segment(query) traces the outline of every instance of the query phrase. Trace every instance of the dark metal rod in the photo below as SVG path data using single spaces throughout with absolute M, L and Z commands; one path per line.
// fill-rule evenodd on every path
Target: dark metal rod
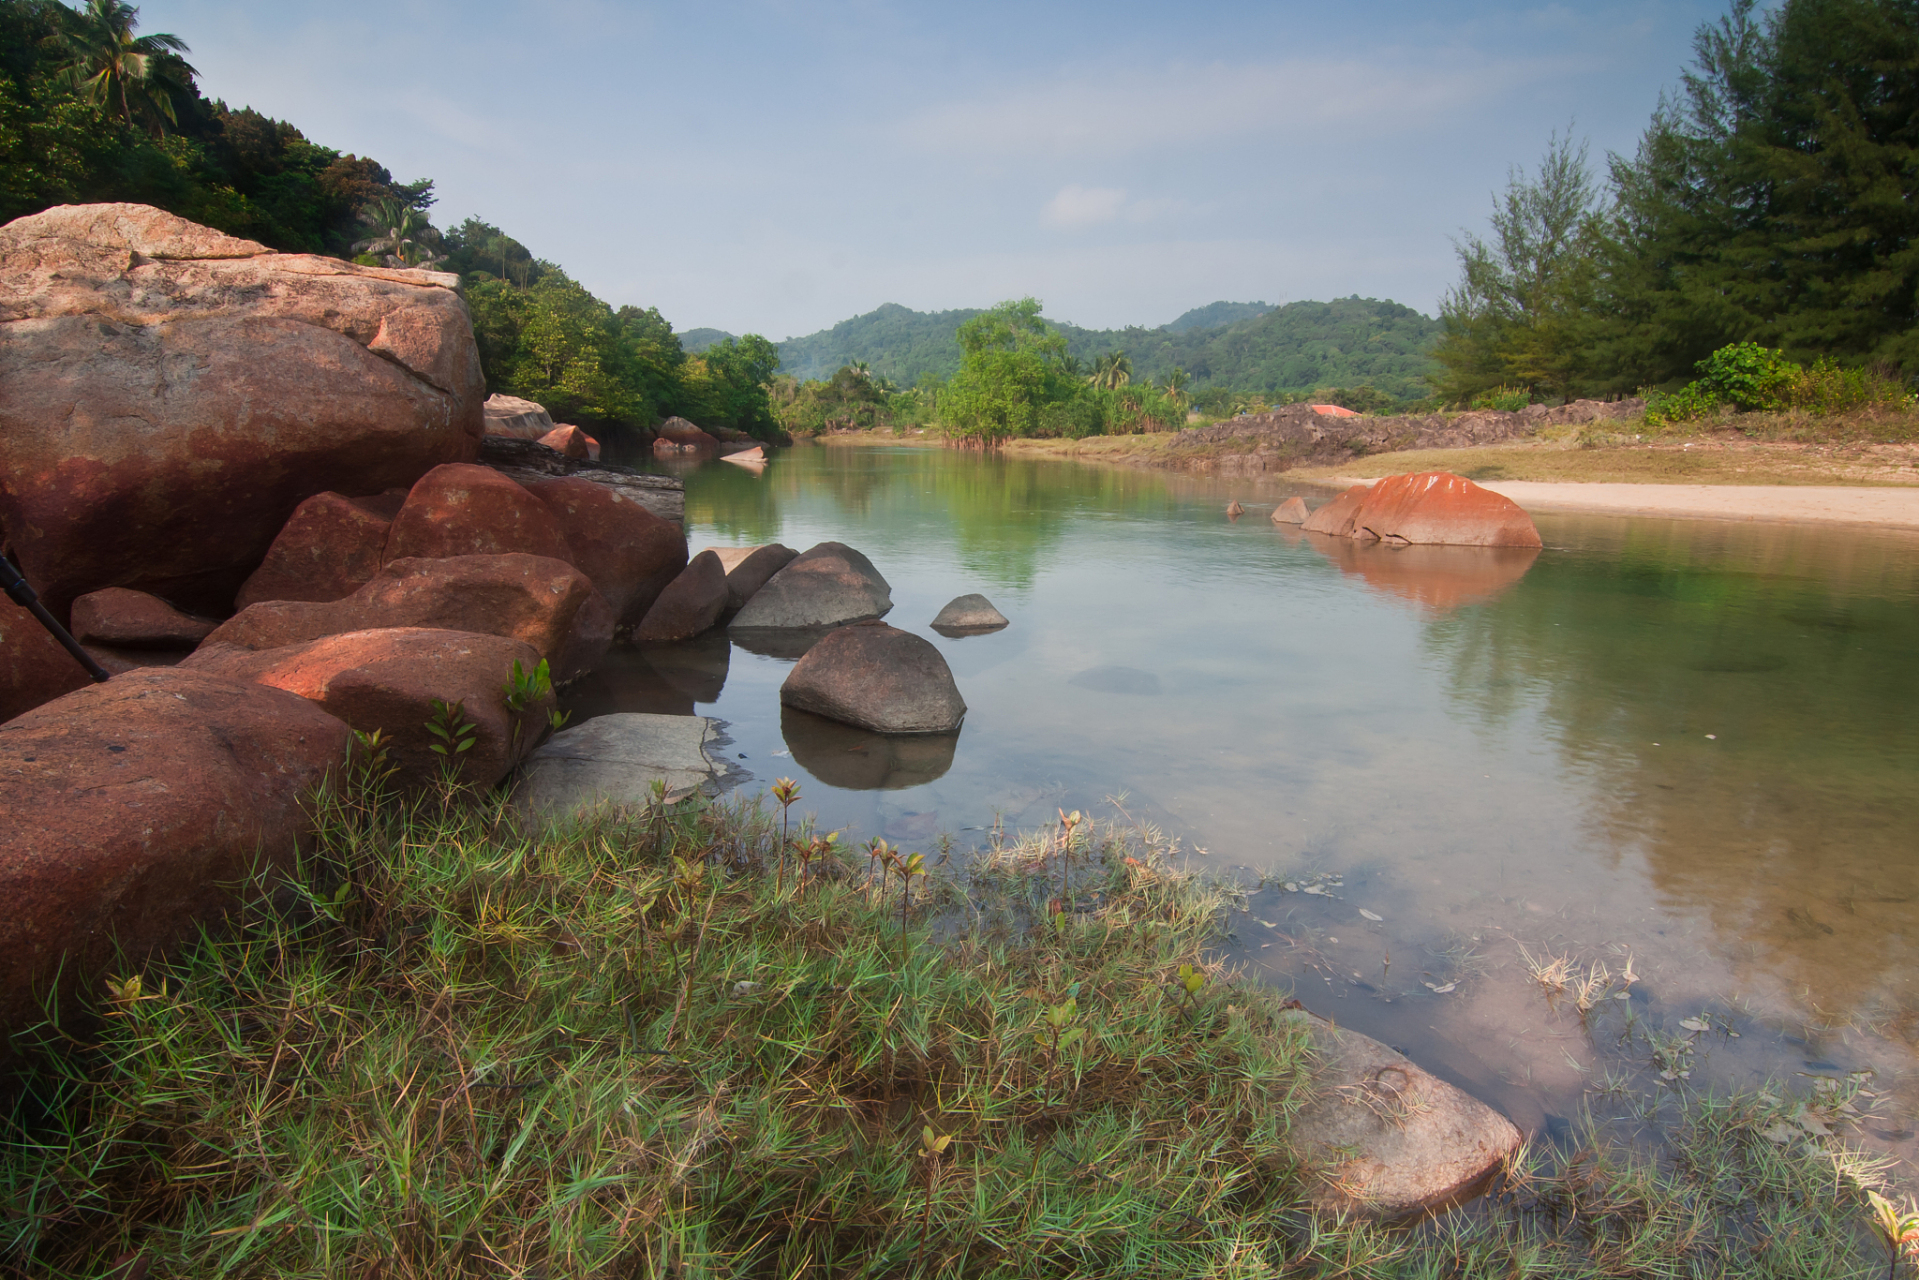
M 30 611 L 53 637 L 60 642 L 95 682 L 106 682 L 111 676 L 73 637 L 40 602 L 34 589 L 4 556 L 0 556 L 0 588 L 17 604 Z

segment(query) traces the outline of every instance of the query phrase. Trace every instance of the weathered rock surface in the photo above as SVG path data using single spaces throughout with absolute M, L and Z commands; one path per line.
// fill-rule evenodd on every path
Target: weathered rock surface
M 658 517 L 629 490 L 578 476 L 528 480 L 524 487 L 547 507 L 559 524 L 574 565 L 586 574 L 606 599 L 615 616 L 617 629 L 636 626 L 660 594 L 687 565 L 687 543 L 678 525 Z
M 259 567 L 245 580 L 234 600 L 238 610 L 264 600 L 329 601 L 343 598 L 373 579 L 383 563 L 392 520 L 406 500 L 407 491 L 396 488 L 376 496 L 355 498 L 332 492 L 317 494 L 300 503 L 275 539 Z
M 773 575 L 732 620 L 733 628 L 766 628 L 823 627 L 882 617 L 892 606 L 889 585 L 864 555 L 841 543 L 828 541 L 809 548 Z
M 143 205 L 59 206 L 0 227 L 0 483 L 0 519 L 24 572 L 60 617 L 77 595 L 113 585 L 148 591 L 195 611 L 223 613 L 297 505 L 318 491 L 362 492 L 409 485 L 437 463 L 472 459 L 481 436 L 484 389 L 469 317 L 453 275 L 357 266 L 325 257 L 275 253 Z
M 921 786 L 936 780 L 951 770 L 960 733 L 885 734 L 850 725 L 789 706 L 781 706 L 781 732 L 794 761 L 826 785 L 852 790 L 891 790 Z
M 736 613 L 778 572 L 798 556 L 798 551 L 776 543 L 746 548 L 712 548 L 726 570 L 728 589 L 728 610 Z
M 434 468 L 416 483 L 392 523 L 385 551 L 387 561 L 411 558 L 440 559 L 471 555 L 497 555 L 517 552 L 571 562 L 571 551 L 554 513 L 523 486 L 483 465 L 449 464 Z
M 72 604 L 70 632 L 82 643 L 137 649 L 192 649 L 219 625 L 218 620 L 188 615 L 155 596 L 122 588 L 108 588 L 81 596 Z
M 1296 1147 L 1320 1177 L 1312 1197 L 1323 1212 L 1358 1211 L 1390 1219 L 1446 1203 L 1466 1193 L 1517 1150 L 1522 1136 L 1504 1116 L 1453 1086 L 1434 1077 L 1386 1045 L 1299 1009 L 1284 1014 L 1310 1036 L 1321 1061 L 1314 1074 L 1315 1099 L 1294 1117 L 1289 1134 Z
M 1513 501 L 1446 471 L 1389 476 L 1368 487 L 1356 485 L 1316 512 L 1304 524 L 1305 531 L 1403 544 L 1538 548 L 1543 545 L 1532 518 Z
M 926 639 L 874 621 L 836 629 L 817 643 L 794 666 L 781 686 L 780 697 L 784 705 L 882 733 L 943 733 L 958 730 L 967 709 L 942 654 Z
M 0 721 L 6 721 L 62 695 L 92 683 L 89 675 L 28 610 L 13 603 L 11 599 L 0 593 Z M 4 790 L 4 779 L 0 779 L 0 790 Z
M 304 697 L 360 732 L 383 731 L 391 744 L 389 761 L 398 768 L 395 783 L 406 789 L 430 788 L 440 777 L 444 758 L 431 749 L 439 740 L 425 727 L 435 716 L 434 700 L 462 705 L 464 718 L 474 726 L 474 747 L 458 755 L 461 781 L 483 790 L 493 787 L 534 748 L 546 733 L 556 697 L 550 690 L 515 714 L 507 708 L 504 691 L 515 662 L 530 673 L 541 659 L 538 651 L 522 641 L 496 635 L 417 628 L 386 628 L 333 635 L 309 643 L 254 651 L 224 644 L 206 645 L 182 663 L 181 668 L 271 686 Z
M 109 683 L 82 689 L 0 726 L 0 882 L 8 909 L 0 915 L 0 1027 L 17 1031 L 37 1021 L 58 969 L 63 1016 L 100 997 L 106 976 L 138 972 L 156 950 L 191 939 L 199 925 L 214 923 L 256 873 L 286 870 L 311 828 L 301 802 L 329 770 L 344 762 L 350 738 L 348 726 L 303 699 L 280 690 L 177 669 L 153 669 L 117 676 Z
M 749 779 L 750 775 L 726 759 L 723 748 L 730 744 L 721 721 L 705 717 L 624 713 L 601 716 L 557 733 L 530 756 L 512 796 L 515 809 L 529 817 L 558 821 L 605 804 L 620 809 L 647 805 L 655 780 L 664 780 L 669 797 L 684 797 L 697 791 L 712 798 Z
M 727 575 L 718 556 L 710 549 L 693 557 L 682 572 L 663 590 L 634 632 L 635 639 L 642 641 L 673 641 L 690 639 L 716 626 L 728 602 Z
M 589 437 L 577 426 L 567 424 L 558 426 L 539 439 L 539 443 L 553 449 L 569 459 L 583 460 L 589 457 Z
M 707 432 L 688 420 L 677 416 L 669 418 L 656 429 L 656 439 L 671 442 L 685 450 L 689 445 L 694 451 L 718 453 L 722 442 L 715 436 Z
M 536 441 L 490 436 L 481 443 L 481 462 L 523 485 L 545 478 L 571 477 L 614 488 L 678 528 L 684 526 L 684 482 L 677 477 L 635 472 L 615 465 L 588 460 L 570 459 Z
M 1297 495 L 1287 499 L 1272 511 L 1271 521 L 1276 524 L 1284 524 L 1299 525 L 1304 524 L 1309 517 L 1310 513 L 1303 499 Z
M 530 400 L 501 394 L 493 394 L 486 399 L 483 405 L 484 430 L 486 435 L 537 441 L 555 429 L 556 425 L 544 407 Z
M 982 634 L 1002 629 L 1009 625 L 1009 620 L 982 594 L 970 593 L 955 598 L 942 608 L 931 624 L 932 628 L 945 636 L 954 637 Z
M 575 567 L 557 559 L 518 554 L 397 560 L 352 595 L 334 602 L 266 601 L 249 606 L 212 633 L 205 643 L 269 650 L 350 632 L 395 627 L 416 627 L 507 636 L 529 644 L 549 661 L 554 682 L 563 683 L 585 673 L 610 647 L 614 619 L 603 597 Z

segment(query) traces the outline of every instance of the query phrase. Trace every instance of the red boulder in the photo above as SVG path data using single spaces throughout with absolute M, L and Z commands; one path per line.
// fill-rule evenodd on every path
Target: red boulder
M 650 512 L 630 492 L 581 478 L 563 477 L 526 482 L 525 488 L 549 509 L 561 528 L 574 565 L 590 579 L 613 611 L 618 629 L 637 625 L 657 598 L 687 565 L 687 543 L 678 526 Z
M 589 458 L 588 436 L 577 426 L 563 424 L 542 436 L 538 442 L 555 450 L 568 458 L 585 459 Z
M 132 649 L 191 649 L 220 625 L 217 620 L 187 615 L 155 596 L 122 588 L 108 588 L 82 596 L 72 604 L 70 632 L 84 644 L 95 644 Z
M 315 495 L 300 504 L 274 541 L 260 567 L 244 583 L 234 601 L 237 609 L 265 600 L 332 601 L 347 596 L 372 579 L 382 565 L 392 520 L 406 499 L 406 490 L 395 489 L 374 497 L 350 498 L 331 492 Z
M 1308 530 L 1404 544 L 1518 547 L 1542 547 L 1542 542 L 1532 518 L 1513 501 L 1452 473 L 1430 472 L 1386 477 L 1369 488 L 1355 486 L 1312 515 L 1303 526 Z
M 441 559 L 462 556 L 522 553 L 570 562 L 572 558 L 565 538 L 551 511 L 518 484 L 489 467 L 467 464 L 452 464 L 436 467 L 415 484 L 392 524 L 385 551 L 387 561 L 410 558 Z
M 727 606 L 729 597 L 727 573 L 718 555 L 707 549 L 691 559 L 685 569 L 669 584 L 649 610 L 634 633 L 635 639 L 643 641 L 672 641 L 689 639 L 714 627 Z
M 6 721 L 69 692 L 91 684 L 91 678 L 62 645 L 48 633 L 34 615 L 0 593 L 0 721 Z

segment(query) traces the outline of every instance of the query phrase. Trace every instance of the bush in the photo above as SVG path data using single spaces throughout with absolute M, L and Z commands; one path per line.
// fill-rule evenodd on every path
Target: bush
M 1651 425 L 1700 419 L 1728 406 L 1740 412 L 1799 410 L 1822 416 L 1873 407 L 1912 411 L 1916 399 L 1897 376 L 1881 369 L 1845 368 L 1829 357 L 1820 357 L 1809 370 L 1785 358 L 1781 351 L 1748 342 L 1724 346 L 1695 366 L 1701 377 L 1670 395 L 1649 394 L 1646 421 Z
M 1875 369 L 1842 367 L 1829 358 L 1821 358 L 1809 369 L 1798 370 L 1787 391 L 1791 406 L 1824 415 L 1880 406 L 1911 412 L 1916 399 L 1904 383 L 1888 372 Z
M 1531 404 L 1531 395 L 1527 389 L 1519 387 L 1500 386 L 1475 396 L 1469 404 L 1472 410 L 1491 410 L 1505 412 L 1518 412 Z
M 1781 351 L 1763 347 L 1756 343 L 1746 342 L 1723 346 L 1694 367 L 1702 376 L 1692 386 L 1702 385 L 1717 396 L 1717 401 L 1730 403 L 1743 412 L 1782 409 L 1790 388 L 1803 371 L 1796 363 L 1786 359 Z

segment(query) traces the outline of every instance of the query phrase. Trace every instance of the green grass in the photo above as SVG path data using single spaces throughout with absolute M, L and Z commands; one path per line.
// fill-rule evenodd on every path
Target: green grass
M 1866 1230 L 1861 1188 L 1873 1171 L 1828 1143 L 1768 1139 L 1783 1103 L 1696 1101 L 1663 1154 L 1613 1155 L 1597 1129 L 1582 1155 L 1542 1150 L 1516 1165 L 1498 1196 L 1411 1229 L 1316 1218 L 1306 1210 L 1286 1127 L 1311 1090 L 1311 1060 L 1276 991 L 1233 979 L 1212 954 L 1233 888 L 1170 870 L 1173 845 L 1150 828 L 1079 824 L 1063 861 L 1058 830 L 991 844 L 957 874 L 904 877 L 800 824 L 786 843 L 783 811 L 687 800 L 524 838 L 497 809 L 326 802 L 321 845 L 296 892 L 109 991 L 94 1044 L 45 1058 L 17 1095 L 0 1173 L 0 1274 L 42 1277 L 683 1277 L 1830 1276 L 1884 1274 Z M 807 875 L 782 846 L 816 852 Z

